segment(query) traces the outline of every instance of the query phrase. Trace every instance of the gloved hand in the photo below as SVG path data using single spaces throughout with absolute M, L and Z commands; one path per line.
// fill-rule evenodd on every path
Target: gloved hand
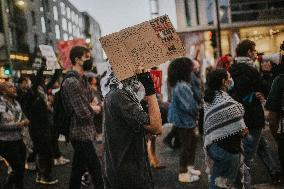
M 138 82 L 139 80 L 143 85 L 145 89 L 146 96 L 149 96 L 155 94 L 156 92 L 155 90 L 153 81 L 149 72 L 145 72 L 147 73 L 142 73 L 137 75 Z

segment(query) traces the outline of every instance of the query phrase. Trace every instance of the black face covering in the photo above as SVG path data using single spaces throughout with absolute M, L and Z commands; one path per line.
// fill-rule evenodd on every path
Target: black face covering
M 83 66 L 83 70 L 86 71 L 91 71 L 93 67 L 93 58 L 91 58 L 89 59 L 85 61 L 84 60 Z

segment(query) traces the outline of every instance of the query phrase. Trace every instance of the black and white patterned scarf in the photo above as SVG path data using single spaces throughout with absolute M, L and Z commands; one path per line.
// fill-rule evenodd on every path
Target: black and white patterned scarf
M 256 68 L 256 65 L 255 65 L 253 60 L 251 58 L 247 57 L 235 57 L 235 61 L 237 64 L 244 63 L 242 64 L 247 64 L 249 66 Z
M 244 109 L 242 105 L 236 101 L 225 92 L 221 91 L 216 91 L 216 95 L 212 103 L 205 103 L 204 106 L 204 146 L 205 148 L 214 142 L 228 137 L 237 133 L 241 131 L 246 128 L 243 117 L 244 115 Z

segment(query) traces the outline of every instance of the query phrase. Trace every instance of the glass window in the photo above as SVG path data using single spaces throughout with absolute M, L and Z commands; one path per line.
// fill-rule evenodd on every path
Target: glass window
M 79 21 L 79 17 L 76 13 L 75 20 L 75 22 L 78 26 Z
M 73 35 L 76 36 L 76 25 L 73 25 Z
M 76 37 L 80 37 L 80 31 L 78 26 L 76 29 Z
M 70 19 L 70 9 L 71 8 L 67 7 L 67 18 Z
M 64 15 L 66 14 L 65 4 L 62 2 L 60 4 L 61 10 L 61 14 Z
M 63 36 L 64 41 L 67 41 L 68 39 L 68 34 L 66 33 L 64 33 Z
M 67 22 L 65 18 L 62 18 L 62 27 L 64 31 L 67 31 Z
M 34 38 L 34 43 L 37 48 L 38 45 L 38 37 L 35 33 Z
M 44 10 L 44 8 L 42 7 L 40 7 L 40 11 L 43 12 Z
M 220 22 L 223 23 L 228 23 L 229 18 L 228 17 L 228 12 L 229 0 L 219 0 L 219 10 Z
M 83 28 L 82 27 L 83 25 L 82 21 L 82 18 L 80 16 L 79 21 L 79 27 Z
M 74 16 L 75 17 L 74 11 L 71 11 L 71 19 L 73 23 L 75 20 Z
M 54 20 L 56 20 L 57 22 L 58 18 L 58 11 L 56 6 L 54 6 L 53 9 L 54 16 Z
M 46 0 L 42 3 L 44 3 L 44 7 L 48 10 L 50 10 L 49 1 L 50 0 Z
M 188 0 L 184 0 L 185 9 L 186 23 L 187 26 L 191 26 L 191 17 L 190 12 L 191 14 L 190 7 L 191 9 L 190 5 L 190 1 Z
M 9 39 L 10 45 L 12 48 L 15 43 L 14 42 L 14 33 L 12 28 L 10 26 L 9 28 Z
M 47 32 L 52 32 L 51 21 L 52 20 L 48 19 L 47 20 L 46 24 L 47 22 L 46 27 Z
M 69 20 L 68 25 L 68 30 L 69 34 L 72 34 L 72 24 Z
M 206 9 L 207 15 L 207 19 L 208 25 L 213 25 L 214 23 L 213 13 L 214 5 L 212 0 L 206 0 L 206 5 L 207 11 Z
M 42 31 L 43 33 L 47 33 L 46 32 L 45 20 L 44 17 L 41 17 L 41 21 Z
M 56 39 L 60 39 L 60 30 L 59 25 L 55 25 L 55 27 Z

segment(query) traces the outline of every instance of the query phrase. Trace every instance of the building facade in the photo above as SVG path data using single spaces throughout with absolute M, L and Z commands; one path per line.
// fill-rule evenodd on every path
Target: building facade
M 93 56 L 98 57 L 95 61 L 102 61 L 103 52 L 98 40 L 101 35 L 100 25 L 87 13 L 80 12 L 69 0 L 22 0 L 24 3 L 19 6 L 17 4 L 19 0 L 0 0 L 5 2 L 5 11 L 1 13 L 3 16 L 8 18 L 9 40 L 11 53 L 10 58 L 13 53 L 18 54 L 22 54 L 29 57 L 28 61 L 26 61 L 24 65 L 22 61 L 11 59 L 14 69 L 31 69 L 37 55 L 39 51 L 38 46 L 42 44 L 53 46 L 56 52 L 57 50 L 57 40 L 63 40 L 65 41 L 77 38 L 91 39 L 88 41 L 93 48 Z
M 240 40 L 246 39 L 250 39 L 256 42 L 256 49 L 260 52 L 269 53 L 278 52 L 280 45 L 284 39 L 284 0 L 252 0 L 248 1 L 244 0 L 218 0 L 219 6 L 218 10 L 221 29 L 221 40 L 222 54 L 230 54 L 235 55 L 235 47 Z M 205 60 L 210 62 L 214 61 L 215 44 L 212 44 L 212 35 L 214 35 L 217 30 L 217 17 L 215 0 L 176 0 L 176 6 L 178 30 L 187 50 L 187 55 L 191 57 L 199 57 L 200 62 Z
M 100 41 L 99 43 L 99 39 L 101 36 L 101 30 L 98 22 L 91 16 L 86 12 L 83 12 L 82 14 L 83 20 L 85 27 L 84 33 L 83 33 L 89 45 L 92 50 L 92 54 L 95 55 L 94 58 L 95 62 L 98 64 L 102 63 L 104 62 L 103 55 L 103 51 Z

